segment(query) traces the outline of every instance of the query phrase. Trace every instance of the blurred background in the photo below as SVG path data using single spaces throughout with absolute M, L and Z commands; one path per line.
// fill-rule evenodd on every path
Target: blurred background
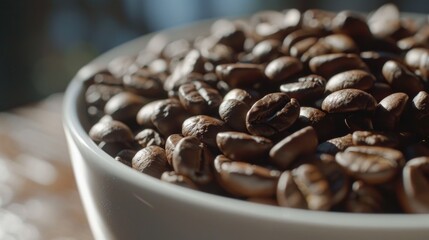
M 195 20 L 225 16 L 245 15 L 263 9 L 272 9 L 281 10 L 287 8 L 295 8 L 302 10 L 309 8 L 319 8 L 336 11 L 347 9 L 366 12 L 373 10 L 385 3 L 390 2 L 397 4 L 402 11 L 429 13 L 429 4 L 424 0 L 406 0 L 400 1 L 366 0 L 357 1 L 325 0 L 312 1 L 307 0 L 174 0 L 20 0 L 4 0 L 0 4 L 0 110 L 4 110 L 41 99 L 55 92 L 62 92 L 77 70 L 96 56 L 126 41 L 146 33 L 187 23 Z

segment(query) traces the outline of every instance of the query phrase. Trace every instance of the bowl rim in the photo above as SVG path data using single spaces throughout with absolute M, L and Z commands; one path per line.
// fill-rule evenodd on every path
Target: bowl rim
M 290 223 L 297 223 L 310 226 L 318 226 L 354 229 L 416 230 L 429 230 L 429 214 L 413 214 L 385 213 L 375 214 L 317 211 L 287 208 L 254 203 L 197 191 L 166 183 L 132 169 L 117 161 L 105 161 L 106 157 L 114 160 L 92 141 L 85 130 L 80 120 L 78 104 L 79 100 L 82 96 L 85 81 L 96 72 L 105 68 L 108 62 L 115 57 L 135 54 L 144 47 L 155 34 L 164 34 L 172 39 L 184 38 L 196 35 L 194 31 L 208 33 L 209 25 L 215 20 L 206 20 L 145 35 L 120 45 L 99 56 L 79 70 L 66 89 L 63 105 L 63 125 L 67 135 L 71 136 L 74 142 L 93 156 L 84 160 L 89 161 L 94 161 L 99 167 L 126 182 L 159 194 L 165 197 L 186 202 L 202 208 L 210 209 L 214 211 L 279 222 Z M 424 14 L 406 14 L 419 18 L 424 18 Z M 136 192 L 135 197 L 140 198 Z

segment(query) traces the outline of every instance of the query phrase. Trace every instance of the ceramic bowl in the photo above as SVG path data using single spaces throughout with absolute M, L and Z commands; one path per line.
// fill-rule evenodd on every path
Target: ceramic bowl
M 144 47 L 152 35 L 147 35 L 122 45 L 104 54 L 83 67 L 70 83 L 65 96 L 63 120 L 74 170 L 79 190 L 95 239 L 118 239 L 122 240 L 145 239 L 223 240 L 250 239 L 258 240 L 313 239 L 325 240 L 340 239 L 355 240 L 370 239 L 426 239 L 429 235 L 429 214 L 360 214 L 329 212 L 321 212 L 277 207 L 243 201 L 200 192 L 165 183 L 136 171 L 114 160 L 91 140 L 87 133 L 88 126 L 85 113 L 83 96 L 84 90 L 84 80 L 99 70 L 104 68 L 109 61 L 118 56 L 134 55 Z M 164 31 L 171 39 L 189 38 L 208 33 L 211 21 Z

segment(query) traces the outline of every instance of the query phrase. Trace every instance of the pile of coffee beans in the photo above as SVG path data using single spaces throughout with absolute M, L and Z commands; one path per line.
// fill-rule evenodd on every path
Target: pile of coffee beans
M 260 203 L 295 208 L 330 211 L 380 213 L 429 213 L 429 24 L 426 19 L 402 18 L 396 6 L 388 4 L 381 7 L 368 17 L 348 10 L 337 13 L 314 9 L 301 12 L 296 9 L 258 12 L 247 20 L 219 20 L 213 23 L 210 35 L 171 41 L 161 34 L 155 36 L 139 54 L 115 58 L 107 67 L 87 80 L 85 96 L 88 115 L 93 124 L 88 133 L 98 146 L 118 161 L 138 171 L 172 184 L 224 196 Z

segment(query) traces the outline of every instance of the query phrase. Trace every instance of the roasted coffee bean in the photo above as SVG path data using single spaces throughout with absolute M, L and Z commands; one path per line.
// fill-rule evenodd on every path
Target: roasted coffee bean
M 332 198 L 328 182 L 318 168 L 310 164 L 304 164 L 289 172 L 288 170 L 282 174 L 277 185 L 277 198 L 280 206 L 299 208 L 304 208 L 314 210 L 329 210 L 332 204 Z
M 384 77 L 394 90 L 398 91 L 402 91 L 410 96 L 415 96 L 419 91 L 423 91 L 424 87 L 422 81 L 415 75 L 411 72 L 406 69 L 403 65 L 395 61 L 387 61 L 384 65 L 382 71 Z
M 352 138 L 352 134 L 347 134 L 347 135 L 340 137 L 334 138 L 326 141 L 319 144 L 317 148 L 317 152 L 321 153 L 325 153 L 333 155 L 341 151 L 343 151 L 350 146 L 354 145 L 353 144 Z
M 426 44 L 422 42 L 418 41 L 418 39 L 413 36 L 411 36 L 409 37 L 403 38 L 398 41 L 397 40 L 397 44 L 398 48 L 399 48 L 404 51 L 407 51 L 414 48 L 425 47 L 426 47 Z
M 411 33 L 402 26 L 400 14 L 398 9 L 395 5 L 391 4 L 385 4 L 374 12 L 372 14 L 368 21 L 369 26 L 372 33 L 376 36 L 380 38 L 391 38 L 397 40 L 405 37 L 410 35 Z
M 282 169 L 287 169 L 291 164 L 294 161 L 300 156 L 314 152 L 316 150 L 318 143 L 318 139 L 315 131 L 313 127 L 309 126 L 297 131 L 284 139 L 272 147 L 269 153 L 271 162 Z
M 401 204 L 403 208 L 406 212 L 413 213 L 429 213 L 429 193 L 427 190 L 429 186 L 429 157 L 426 156 L 424 157 L 415 158 L 407 162 L 403 170 L 402 175 L 402 183 L 399 187 L 398 196 Z
M 89 132 L 91 139 L 97 142 L 128 142 L 133 140 L 133 135 L 129 127 L 123 123 L 119 121 L 112 120 L 110 121 L 103 121 L 99 122 L 92 126 Z
M 318 160 L 314 161 L 313 163 L 320 171 L 326 179 L 328 181 L 331 194 L 332 194 L 332 206 L 336 205 L 342 202 L 346 197 L 349 191 L 349 177 L 336 162 L 334 156 L 329 154 L 321 154 L 318 156 Z
M 194 182 L 198 184 L 208 184 L 213 178 L 210 168 L 213 161 L 213 157 L 210 152 L 196 137 L 192 136 L 188 136 L 179 140 L 174 149 L 172 157 L 172 165 L 175 172 L 183 175 L 190 178 Z
M 136 151 L 132 149 L 123 149 L 116 155 L 115 160 L 124 164 L 130 167 L 132 167 L 132 160 L 133 158 L 137 152 L 138 151 Z
M 380 101 L 375 110 L 373 120 L 374 124 L 377 129 L 386 130 L 393 130 L 398 123 L 406 107 L 409 98 L 407 94 L 403 93 L 393 93 Z
M 118 86 L 122 86 L 122 82 L 121 79 L 114 76 L 108 71 L 103 71 L 105 72 L 101 72 L 94 75 L 93 79 L 93 83 L 98 84 L 107 85 Z
M 368 70 L 366 64 L 355 54 L 335 53 L 327 54 L 314 57 L 310 60 L 309 64 L 310 70 L 314 73 L 322 76 L 326 78 L 329 78 L 338 73 L 341 72 L 354 69 L 359 70 Z
M 289 96 L 284 93 L 271 93 L 256 102 L 247 113 L 246 120 L 246 125 L 249 132 L 255 135 L 266 136 L 270 136 L 283 131 L 290 127 L 295 122 L 299 115 L 299 104 L 296 99 L 287 97 Z
M 232 64 L 224 64 L 216 66 L 216 72 L 220 79 L 224 81 L 229 84 L 232 88 L 241 87 L 249 87 L 256 83 L 260 82 L 265 79 L 263 69 L 260 65 L 247 63 L 236 63 Z
M 118 86 L 113 86 L 101 84 L 94 84 L 89 86 L 85 93 L 85 100 L 88 105 L 97 107 L 99 109 L 104 109 L 104 107 L 106 103 L 110 98 L 119 93 L 123 91 L 123 88 Z
M 392 147 L 390 148 L 396 147 L 399 143 L 398 137 L 395 135 L 391 133 L 387 133 L 370 131 L 355 131 L 352 135 L 353 144 L 356 145 L 380 146 L 385 147 Z
M 217 147 L 216 142 L 216 135 L 220 132 L 228 131 L 228 127 L 226 127 L 224 122 L 216 118 L 204 115 L 196 115 L 198 116 L 193 116 L 187 119 L 183 123 L 182 128 L 182 132 L 183 136 L 194 136 L 202 142 L 207 145 L 211 147 L 216 148 Z
M 331 25 L 333 20 L 335 16 L 335 13 L 318 9 L 309 9 L 304 12 L 302 16 L 302 25 L 304 29 L 315 29 L 320 30 L 327 31 L 331 30 L 332 26 Z
M 399 62 L 403 61 L 402 60 L 399 55 L 393 54 L 395 53 L 386 52 L 366 51 L 360 53 L 360 55 L 361 59 L 365 62 L 371 71 L 373 75 L 377 77 L 378 78 L 382 78 L 382 69 L 384 65 L 387 61 L 392 60 Z
M 411 103 L 411 108 L 413 113 L 417 119 L 421 119 L 429 115 L 429 95 L 427 92 L 423 91 L 421 91 L 414 97 Z
M 365 17 L 350 11 L 341 11 L 333 18 L 332 23 L 332 27 L 334 32 L 341 33 L 345 34 L 351 37 L 351 38 L 359 40 L 361 38 L 371 38 L 372 34 L 366 22 Z
M 245 133 L 237 132 L 233 132 L 221 132 L 217 134 L 216 138 L 216 142 L 219 149 L 224 155 L 232 160 L 238 161 L 249 162 L 255 162 L 263 160 L 268 157 L 268 153 L 272 146 L 273 145 L 271 140 L 263 137 L 250 135 Z
M 133 56 L 119 56 L 109 62 L 107 68 L 109 72 L 113 74 L 116 78 L 120 78 L 129 72 L 130 67 L 135 63 L 135 59 L 137 59 Z
M 129 75 L 125 75 L 123 78 L 123 84 L 125 89 L 136 94 L 150 98 L 159 98 L 164 96 L 163 85 L 160 76 L 155 75 L 151 73 L 146 73 L 139 71 Z
M 184 39 L 177 39 L 179 40 L 172 41 L 166 44 L 161 53 L 162 57 L 168 59 L 176 58 L 180 58 L 185 56 L 187 52 L 189 52 L 191 48 L 191 45 L 189 41 Z
M 259 98 L 259 93 L 255 91 L 249 90 L 247 90 L 236 88 L 231 90 L 224 96 L 223 100 L 228 100 L 232 99 L 245 102 L 246 104 L 251 105 Z
M 281 42 L 277 40 L 272 39 L 268 39 L 260 42 L 254 46 L 251 53 L 255 59 L 256 63 L 262 63 L 270 61 L 274 59 L 275 59 L 281 55 L 280 50 L 280 48 Z
M 295 98 L 301 102 L 310 101 L 318 98 L 322 96 L 325 89 L 326 80 L 322 77 L 317 75 L 312 74 L 312 75 L 305 76 L 298 79 L 298 82 L 288 83 L 280 85 L 280 91 L 288 94 L 291 98 Z
M 216 111 L 222 101 L 222 97 L 217 90 L 202 82 L 194 81 L 196 82 L 187 83 L 181 86 L 180 87 L 178 93 L 180 101 L 184 108 L 189 112 L 194 115 L 210 113 Z
M 335 155 L 337 163 L 343 167 L 347 173 L 358 179 L 370 184 L 380 184 L 388 182 L 396 175 L 398 171 L 403 165 L 405 160 L 403 155 L 400 151 L 390 148 L 371 146 L 352 146 L 347 148 L 344 152 L 340 152 Z
M 192 189 L 197 190 L 198 188 L 192 181 L 191 179 L 183 175 L 177 174 L 176 172 L 172 171 L 165 171 L 161 176 L 160 180 L 165 182 L 184 187 Z
M 149 102 L 149 100 L 142 97 L 138 95 L 128 92 L 121 92 L 112 97 L 106 104 L 104 108 L 104 112 L 112 117 L 113 119 L 126 122 L 130 120 L 134 120 L 135 122 L 135 117 L 138 112 L 145 104 Z
M 155 110 L 158 109 L 162 102 L 167 101 L 165 100 L 157 100 L 148 103 L 141 108 L 137 113 L 136 118 L 137 123 L 142 126 L 145 127 L 149 128 L 153 128 L 155 127 L 152 122 L 152 114 L 153 116 Z
M 160 178 L 163 172 L 168 171 L 168 164 L 165 153 L 164 149 L 160 147 L 156 146 L 148 146 L 138 151 L 135 155 L 132 160 L 132 167 L 140 172 L 141 172 L 156 178 Z
M 247 131 L 246 124 L 246 115 L 249 110 L 251 106 L 247 104 L 243 101 L 232 99 L 226 100 L 224 99 L 219 107 L 219 115 L 222 120 L 229 126 L 233 129 L 240 131 L 245 132 Z
M 323 110 L 329 113 L 339 113 L 359 111 L 371 111 L 375 109 L 377 104 L 376 100 L 369 94 L 361 90 L 355 89 L 344 89 L 342 90 L 336 91 L 330 94 L 323 100 L 322 105 L 322 110 Z
M 172 167 L 172 156 L 175 148 L 177 144 L 183 137 L 182 135 L 178 134 L 172 134 L 166 139 L 165 143 L 165 147 L 166 157 L 168 162 Z
M 237 26 L 237 25 L 230 21 L 223 19 L 216 21 L 212 26 L 211 31 L 213 36 L 217 38 L 219 43 L 223 44 L 232 48 L 234 51 L 239 52 L 243 50 L 244 44 L 246 37 L 244 31 Z
M 373 130 L 374 129 L 373 124 L 371 117 L 371 115 L 365 112 L 354 112 L 356 113 L 352 113 L 344 118 L 344 122 L 347 128 L 350 132 L 359 131 Z
M 369 185 L 362 181 L 355 181 L 352 185 L 351 191 L 348 196 L 345 204 L 346 210 L 350 212 L 361 213 L 377 213 L 382 211 L 383 205 L 383 197 L 381 193 L 373 186 Z
M 282 47 L 283 51 L 292 54 L 292 48 L 299 42 L 303 41 L 303 40 L 311 38 L 317 41 L 317 38 L 323 35 L 322 31 L 317 30 L 305 29 L 299 29 L 295 31 L 286 36 L 283 42 Z
M 225 190 L 234 195 L 242 197 L 271 197 L 275 195 L 277 182 L 280 175 L 280 172 L 276 170 L 272 170 L 256 165 L 248 164 L 250 163 L 232 161 L 223 155 L 218 155 L 214 161 L 214 166 L 216 178 L 219 183 Z
M 292 46 L 290 47 L 289 51 L 291 56 L 299 59 L 304 61 L 305 62 L 301 57 L 313 46 L 318 42 L 318 38 L 314 37 L 308 37 L 296 43 Z M 322 48 L 325 49 L 327 48 Z
M 300 60 L 304 62 L 308 62 L 312 58 L 320 55 L 334 53 L 353 53 L 357 52 L 357 47 L 353 40 L 349 36 L 342 34 L 333 34 L 320 39 L 316 43 L 311 45 L 306 51 L 301 54 Z M 291 49 L 291 53 L 292 55 L 292 50 L 301 42 L 296 43 Z M 305 41 L 304 39 L 300 42 Z
M 265 69 L 265 74 L 271 81 L 276 82 L 284 82 L 290 77 L 300 72 L 303 68 L 303 64 L 297 59 L 293 57 L 285 56 L 279 58 L 272 60 L 274 61 L 269 62 Z
M 339 73 L 331 77 L 326 84 L 326 92 L 333 92 L 344 89 L 350 88 L 359 89 L 365 91 L 372 87 L 376 79 L 372 74 L 366 71 L 360 70 L 351 70 Z
M 153 110 L 153 112 L 151 115 L 151 121 L 161 135 L 166 136 L 176 133 L 180 133 L 182 124 L 189 116 L 185 109 L 181 105 L 179 100 L 172 98 L 160 101 Z
M 316 108 L 308 107 L 300 107 L 300 114 L 298 119 L 296 123 L 299 127 L 312 126 L 316 132 L 319 140 L 324 140 L 334 135 L 336 131 L 336 127 L 333 123 L 331 117 L 324 112 Z
M 135 135 L 134 139 L 139 143 L 141 147 L 154 146 L 164 147 L 165 143 L 165 141 L 161 135 L 153 129 L 144 129 Z
M 183 60 L 181 67 L 181 71 L 183 75 L 186 75 L 192 73 L 201 73 L 201 74 L 205 73 L 205 71 L 204 66 L 205 62 L 199 51 L 194 49 L 194 50 L 189 51 Z

